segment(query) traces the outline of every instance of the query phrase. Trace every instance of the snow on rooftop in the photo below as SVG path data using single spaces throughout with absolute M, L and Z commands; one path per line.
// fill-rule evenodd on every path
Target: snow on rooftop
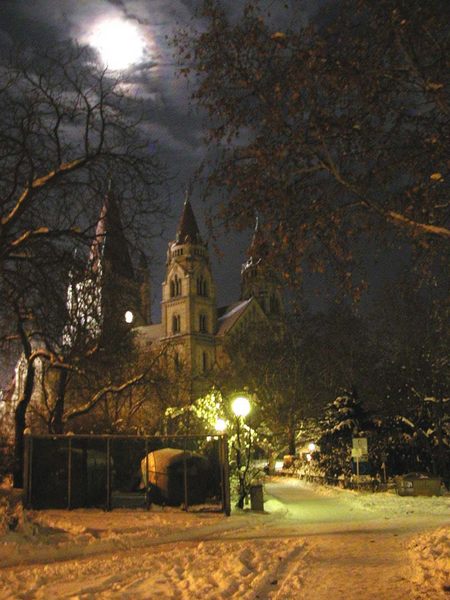
M 139 344 L 151 344 L 152 342 L 159 341 L 163 336 L 163 327 L 162 323 L 156 323 L 158 324 L 146 325 L 137 327 L 132 330 L 137 334 L 137 340 Z
M 226 312 L 218 318 L 218 328 L 217 335 L 223 335 L 227 333 L 245 311 L 248 306 L 251 302 L 253 298 L 249 298 L 249 299 L 233 304 L 229 307 L 228 307 Z

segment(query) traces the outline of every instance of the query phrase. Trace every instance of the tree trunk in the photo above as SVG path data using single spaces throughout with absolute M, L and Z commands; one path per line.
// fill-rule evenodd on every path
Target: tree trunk
M 58 381 L 57 392 L 53 414 L 49 426 L 50 433 L 62 434 L 64 427 L 63 422 L 63 418 L 65 398 L 65 393 L 68 375 L 68 371 L 65 369 L 61 369 L 60 372 Z
M 296 451 L 295 436 L 295 429 L 293 429 L 288 431 L 288 451 L 289 455 L 295 456 Z
M 35 375 L 35 370 L 34 363 L 29 363 L 27 367 L 26 377 L 23 395 L 18 404 L 15 410 L 15 440 L 14 457 L 13 480 L 13 486 L 16 488 L 23 488 L 23 472 L 24 450 L 24 432 L 26 425 L 26 412 L 33 392 Z
M 288 454 L 294 456 L 295 456 L 296 452 L 296 433 L 295 422 L 294 418 L 290 418 L 287 430 L 288 442 Z

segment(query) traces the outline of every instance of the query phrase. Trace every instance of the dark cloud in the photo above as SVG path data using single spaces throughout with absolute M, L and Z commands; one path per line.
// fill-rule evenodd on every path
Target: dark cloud
M 165 239 L 151 253 L 161 261 L 154 268 L 154 286 L 157 303 L 160 299 L 160 283 L 163 279 L 166 244 L 173 236 L 184 197 L 184 189 L 205 156 L 205 150 L 201 141 L 203 131 L 201 115 L 189 105 L 189 93 L 185 80 L 176 77 L 174 59 L 168 41 L 176 27 L 189 25 L 199 4 L 197 0 L 72 0 L 2 0 L 0 16 L 0 39 L 41 48 L 65 41 L 70 42 L 86 43 L 95 24 L 106 18 L 124 18 L 134 21 L 149 46 L 144 61 L 123 75 L 132 93 L 138 92 L 145 105 L 146 130 L 149 138 L 149 147 L 155 152 L 156 146 L 168 168 L 169 176 L 168 186 L 172 200 L 174 219 L 173 226 L 167 230 Z M 226 246 L 234 250 L 227 251 L 224 242 L 218 244 L 224 252 L 224 258 L 220 260 L 213 255 L 214 268 L 218 283 L 219 302 L 226 303 L 238 297 L 240 265 L 244 257 L 247 236 L 236 236 L 231 245 L 228 236 Z M 205 208 L 194 191 L 192 202 L 205 238 L 207 234 L 202 216 Z M 237 1 L 230 4 L 235 11 L 241 3 Z

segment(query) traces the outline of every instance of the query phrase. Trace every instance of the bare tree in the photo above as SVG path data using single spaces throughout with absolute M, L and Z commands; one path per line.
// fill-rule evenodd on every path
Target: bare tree
M 449 5 L 443 0 L 403 2 L 399 0 L 329 2 L 329 12 L 320 14 L 314 22 L 294 21 L 279 30 L 275 16 L 266 13 L 257 0 L 246 2 L 239 20 L 230 17 L 222 2 L 206 0 L 200 13 L 204 25 L 200 31 L 181 31 L 175 38 L 182 74 L 192 76 L 194 101 L 205 109 L 209 118 L 207 142 L 214 151 L 206 174 L 208 194 L 223 193 L 217 216 L 225 222 L 242 229 L 253 223 L 255 209 L 263 216 L 262 224 L 272 241 L 271 256 L 285 276 L 298 281 L 305 269 L 339 272 L 343 281 L 360 290 L 364 283 L 351 268 L 356 258 L 367 255 L 367 240 L 373 253 L 378 243 L 414 247 L 422 257 L 446 257 L 450 238 L 448 192 L 449 115 L 448 34 Z
M 154 154 L 149 151 L 149 141 L 139 128 L 141 119 L 136 101 L 125 94 L 120 80 L 110 78 L 107 71 L 98 71 L 85 48 L 58 51 L 32 60 L 23 55 L 0 65 L 0 163 L 1 167 L 0 186 L 0 257 L 3 268 L 11 268 L 12 263 L 36 254 L 37 243 L 42 240 L 68 239 L 78 237 L 92 226 L 97 217 L 103 193 L 112 172 L 116 181 L 122 181 L 123 203 L 133 197 L 134 207 L 129 219 L 136 216 L 136 205 L 143 212 L 161 211 L 161 204 L 157 200 L 155 188 L 162 180 L 161 168 Z
M 27 52 L 4 52 L 0 64 L 0 280 L 1 308 L 5 330 L 1 332 L 1 339 L 17 338 L 19 351 L 24 353 L 26 369 L 16 408 L 16 485 L 20 485 L 25 416 L 35 388 L 37 359 L 61 374 L 61 401 L 53 406 L 52 429 L 60 431 L 63 412 L 64 380 L 80 359 L 73 348 L 70 355 L 65 354 L 62 342 L 62 333 L 68 317 L 66 298 L 69 271 L 81 260 L 73 257 L 77 247 L 82 254 L 86 244 L 90 243 L 103 199 L 111 180 L 126 221 L 124 225 L 130 235 L 145 223 L 147 232 L 155 231 L 155 220 L 162 221 L 166 212 L 164 202 L 160 200 L 157 189 L 163 180 L 164 174 L 142 124 L 142 107 L 137 99 L 127 95 L 123 82 L 98 69 L 86 48 L 57 48 L 42 54 Z M 85 343 L 78 351 L 84 356 L 95 349 Z

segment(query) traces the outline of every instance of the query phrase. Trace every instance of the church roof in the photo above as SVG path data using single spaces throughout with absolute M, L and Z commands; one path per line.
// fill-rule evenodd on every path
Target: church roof
M 91 267 L 94 272 L 98 272 L 101 264 L 108 267 L 108 271 L 128 279 L 134 279 L 134 274 L 127 241 L 124 234 L 123 227 L 118 206 L 111 194 L 112 193 L 108 193 L 105 199 L 97 225 L 94 242 L 91 247 L 90 258 Z
M 132 330 L 137 334 L 137 342 L 139 346 L 144 347 L 149 347 L 154 343 L 158 343 L 164 335 L 164 328 L 162 323 L 155 323 L 157 324 L 146 325 L 137 327 Z
M 184 203 L 183 212 L 178 227 L 176 237 L 176 242 L 181 244 L 188 242 L 201 244 L 202 240 L 200 234 L 194 214 L 189 200 L 187 198 Z
M 225 312 L 218 318 L 218 326 L 217 335 L 221 336 L 226 335 L 229 331 L 244 313 L 251 302 L 252 302 L 253 298 L 249 298 L 249 299 L 232 304 L 225 308 Z

